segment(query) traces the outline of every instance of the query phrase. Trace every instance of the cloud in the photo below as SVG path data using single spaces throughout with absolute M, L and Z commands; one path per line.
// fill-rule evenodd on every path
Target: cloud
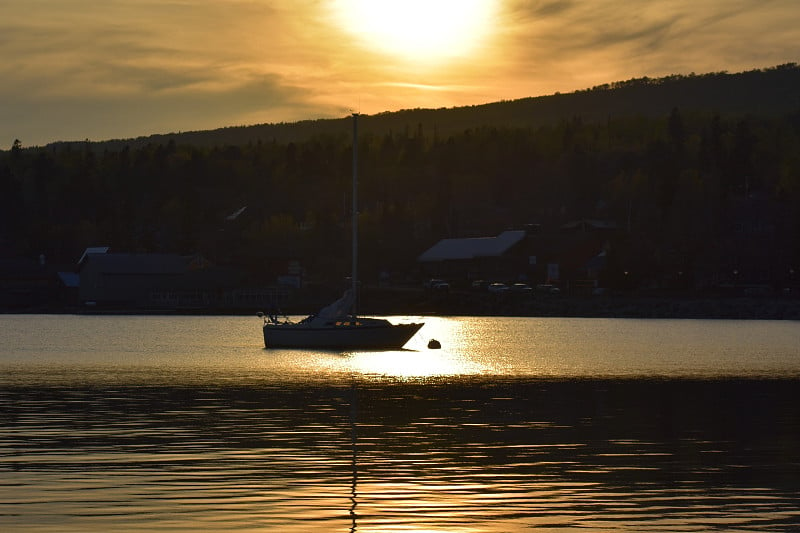
M 654 0 L 646 2 L 627 0 L 595 0 L 591 2 L 511 0 L 506 6 L 504 26 L 497 48 L 506 51 L 506 60 L 498 66 L 498 77 L 514 80 L 515 89 L 522 92 L 526 86 L 533 90 L 566 91 L 633 77 L 725 70 L 743 70 L 794 61 L 800 50 L 795 43 L 800 42 L 800 11 L 793 0 L 777 0 L 762 2 L 751 0 Z
M 299 120 L 315 112 L 312 87 L 303 87 L 286 65 L 292 38 L 286 30 L 291 29 L 292 21 L 284 23 L 262 2 L 232 1 L 162 2 L 114 0 L 100 4 L 84 1 L 66 3 L 31 0 L 29 8 L 18 4 L 0 24 L 0 50 L 6 59 L 0 66 L 0 134 L 7 138 L 32 139 L 24 144 L 39 144 L 49 140 L 120 137 L 178 130 L 210 128 L 235 124 L 247 117 L 264 121 Z
M 148 92 L 132 96 L 128 93 L 112 94 L 70 94 L 45 98 L 18 96 L 16 100 L 20 110 L 28 110 L 10 117 L 11 121 L 24 125 L 12 135 L 23 140 L 45 135 L 49 138 L 68 140 L 122 138 L 159 133 L 214 128 L 247 123 L 299 120 L 306 117 L 315 110 L 308 102 L 309 94 L 307 89 L 285 85 L 279 77 L 272 75 L 249 78 L 227 86 L 212 86 L 202 90 L 186 90 L 181 86 L 171 71 L 168 77 L 171 83 Z M 150 80 L 158 79 L 158 72 L 151 72 L 141 76 Z M 150 87 L 157 87 L 156 82 L 148 81 Z M 35 144 L 25 140 L 26 145 Z
M 9 146 L 15 137 L 29 145 L 64 139 L 101 139 L 173 131 L 345 115 L 353 107 L 367 113 L 414 107 L 449 107 L 568 91 L 635 77 L 725 70 L 738 71 L 796 61 L 800 52 L 800 13 L 794 0 L 591 0 L 499 0 L 499 15 L 485 23 L 494 30 L 479 50 L 441 66 L 396 60 L 364 45 L 337 25 L 331 14 L 332 0 L 107 0 L 28 0 L 4 3 L 0 31 L 0 146 Z

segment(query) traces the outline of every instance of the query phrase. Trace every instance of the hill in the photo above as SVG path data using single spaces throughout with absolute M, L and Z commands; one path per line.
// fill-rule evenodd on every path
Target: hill
M 610 83 L 580 91 L 463 107 L 432 109 L 410 109 L 367 116 L 361 119 L 361 131 L 366 134 L 401 133 L 423 127 L 442 136 L 448 136 L 468 129 L 486 126 L 498 127 L 537 128 L 577 116 L 587 121 L 605 120 L 610 117 L 660 117 L 676 107 L 684 111 L 699 111 L 714 112 L 724 117 L 749 115 L 774 116 L 784 112 L 800 110 L 800 68 L 793 63 L 773 67 L 738 73 L 721 72 L 704 74 L 675 75 L 662 78 L 638 78 Z M 285 123 L 227 127 L 214 130 L 151 135 L 134 139 L 111 140 L 91 143 L 98 150 L 111 150 L 170 142 L 207 147 L 222 145 L 243 145 L 256 141 L 285 143 L 302 141 L 315 136 L 348 136 L 351 130 L 350 118 L 322 119 Z M 52 143 L 57 146 L 68 144 L 84 144 L 79 143 Z

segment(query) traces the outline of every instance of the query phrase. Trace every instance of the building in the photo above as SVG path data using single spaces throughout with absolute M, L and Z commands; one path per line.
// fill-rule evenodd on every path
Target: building
M 240 275 L 236 271 L 215 267 L 200 256 L 183 256 L 175 254 L 107 253 L 107 249 L 88 249 L 79 262 L 79 300 L 86 306 L 137 309 L 196 309 L 245 306 L 265 306 L 273 302 L 276 292 L 265 289 L 244 290 L 240 286 Z
M 187 293 L 188 287 L 184 277 L 187 271 L 187 261 L 177 254 L 113 254 L 88 250 L 81 259 L 79 265 L 79 300 L 87 305 L 145 307 L 160 306 L 164 295 L 171 293 Z
M 0 309 L 17 310 L 30 309 L 44 306 L 56 300 L 59 292 L 58 278 L 55 269 L 46 264 L 43 257 L 38 260 L 16 257 L 10 258 L 0 258 Z
M 421 254 L 417 259 L 424 276 L 440 278 L 456 283 L 479 279 L 504 282 L 527 281 L 533 283 L 552 283 L 593 288 L 606 265 L 606 254 L 610 246 L 610 239 L 616 230 L 616 224 L 600 221 L 582 220 L 569 223 L 553 231 L 544 231 L 539 225 L 532 225 L 523 230 L 507 230 L 493 237 L 443 239 Z
M 507 230 L 494 237 L 454 238 L 443 239 L 416 258 L 425 275 L 450 279 L 508 279 L 520 271 L 526 271 L 528 259 L 524 245 L 527 234 L 525 230 Z

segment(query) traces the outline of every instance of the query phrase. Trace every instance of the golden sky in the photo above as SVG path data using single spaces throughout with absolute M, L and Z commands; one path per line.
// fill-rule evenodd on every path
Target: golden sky
M 16 138 L 26 147 L 58 140 L 99 140 L 231 126 L 345 116 L 353 109 L 368 114 L 415 107 L 432 108 L 477 104 L 570 91 L 641 76 L 749 70 L 800 61 L 800 2 L 794 0 L 117 0 L 0 0 L 0 149 L 8 149 Z

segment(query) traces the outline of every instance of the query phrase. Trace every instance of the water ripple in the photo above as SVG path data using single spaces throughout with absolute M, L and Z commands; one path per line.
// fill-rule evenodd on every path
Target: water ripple
M 2 421 L 0 432 L 0 522 L 13 529 L 76 531 L 90 529 L 207 529 L 356 530 L 503 531 L 532 528 L 638 531 L 707 530 L 789 531 L 800 526 L 798 487 L 800 435 L 793 381 L 698 382 L 686 381 L 642 383 L 635 381 L 538 382 L 526 380 L 503 382 L 465 380 L 462 384 L 352 387 L 178 388 L 7 388 L 0 390 Z M 608 394 L 601 409 L 583 399 Z M 700 401 L 722 396 L 733 400 L 727 403 Z M 654 421 L 669 415 L 669 426 Z M 759 409 L 747 408 L 756 396 Z

